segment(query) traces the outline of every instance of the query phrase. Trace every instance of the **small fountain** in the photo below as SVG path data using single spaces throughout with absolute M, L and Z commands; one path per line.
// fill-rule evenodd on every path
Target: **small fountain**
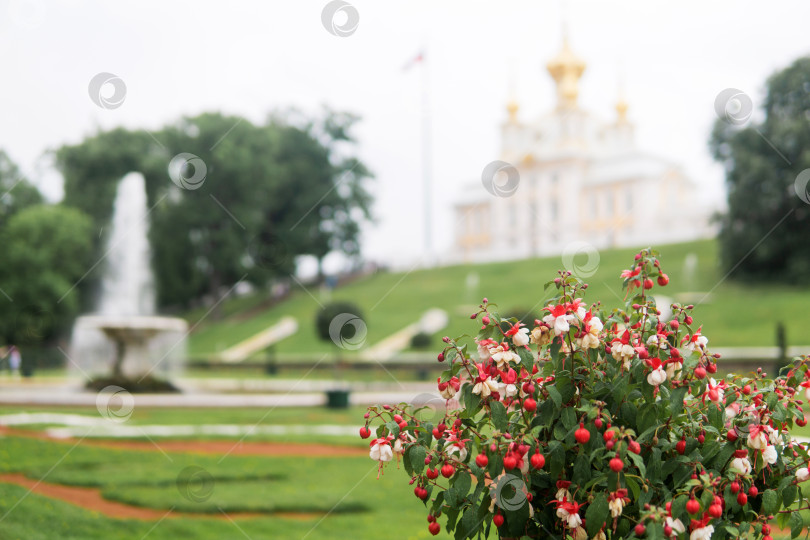
M 151 251 L 148 239 L 148 215 L 144 176 L 139 173 L 129 173 L 120 182 L 115 199 L 112 226 L 104 253 L 107 266 L 103 275 L 98 309 L 95 313 L 79 317 L 74 326 L 71 342 L 71 362 L 83 375 L 92 379 L 90 386 L 98 386 L 93 382 L 132 381 L 134 386 L 145 380 L 152 381 L 157 377 L 164 378 L 177 374 L 186 356 L 187 323 L 184 319 L 155 316 L 154 278 L 151 266 Z

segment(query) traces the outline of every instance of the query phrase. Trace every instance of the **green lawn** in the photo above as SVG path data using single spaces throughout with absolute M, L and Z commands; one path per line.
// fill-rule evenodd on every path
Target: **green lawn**
M 330 540 L 336 538 L 374 539 L 386 531 L 404 539 L 428 538 L 426 512 L 414 497 L 403 474 L 392 466 L 380 480 L 376 480 L 376 464 L 367 458 L 306 458 L 229 456 L 221 461 L 218 457 L 174 453 L 167 457 L 158 452 L 131 452 L 55 443 L 7 436 L 0 447 L 0 472 L 23 472 L 28 477 L 54 483 L 99 487 L 105 498 L 151 508 L 198 513 L 238 512 L 246 510 L 268 513 L 288 511 L 319 513 L 301 518 L 269 517 L 238 520 L 235 524 L 225 519 L 166 519 L 159 522 L 111 519 L 57 500 L 26 493 L 24 488 L 0 483 L 0 515 L 4 539 L 103 539 L 248 538 Z M 188 466 L 201 467 L 215 479 L 209 496 L 199 502 L 183 496 L 177 484 L 179 474 Z
M 443 333 L 454 336 L 474 333 L 477 329 L 467 318 L 484 295 L 503 311 L 541 309 L 545 303 L 544 283 L 554 278 L 563 265 L 560 256 L 494 264 L 455 266 L 404 273 L 379 273 L 340 288 L 332 293 L 332 300 L 351 300 L 362 308 L 368 330 L 367 344 L 373 344 L 416 320 L 429 308 L 440 307 L 449 312 L 452 323 Z M 695 309 L 695 319 L 704 325 L 704 331 L 714 346 L 774 346 L 775 322 L 782 320 L 786 326 L 790 345 L 810 344 L 803 329 L 806 307 L 810 301 L 810 289 L 765 285 L 759 286 L 743 285 L 727 280 L 719 267 L 716 242 L 712 240 L 656 247 L 661 253 L 664 270 L 671 276 L 670 286 L 654 290 L 677 300 L 688 292 L 693 303 L 705 298 Z M 224 301 L 225 312 L 231 314 L 218 322 L 203 318 L 190 339 L 191 358 L 205 358 L 267 327 L 286 315 L 295 316 L 301 325 L 298 333 L 275 347 L 280 355 L 304 354 L 315 360 L 330 361 L 334 347 L 315 338 L 313 323 L 318 304 L 309 293 L 325 303 L 318 290 L 306 292 L 299 288 L 288 301 L 246 317 L 245 310 L 255 309 L 258 302 L 255 297 Z M 590 286 L 585 300 L 601 300 L 608 308 L 622 304 L 620 271 L 630 265 L 635 250 L 619 249 L 600 252 L 600 265 L 595 274 L 586 280 Z M 685 274 L 685 260 L 691 254 L 697 258 L 696 272 L 691 277 Z M 470 273 L 478 274 L 480 284 L 475 291 L 467 291 L 465 283 Z M 203 316 L 198 310 L 189 319 L 193 325 Z M 442 346 L 439 337 L 435 341 L 435 348 Z

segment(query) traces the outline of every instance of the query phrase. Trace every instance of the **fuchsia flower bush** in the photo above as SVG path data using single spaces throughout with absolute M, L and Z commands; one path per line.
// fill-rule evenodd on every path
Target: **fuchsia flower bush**
M 429 531 L 435 535 L 444 528 L 458 539 L 476 537 L 585 539 L 650 538 L 708 539 L 739 538 L 770 538 L 772 521 L 798 535 L 805 524 L 798 510 L 807 508 L 799 484 L 810 477 L 807 449 L 790 438 L 792 425 L 805 425 L 802 402 L 810 399 L 810 369 L 807 357 L 797 359 L 774 381 L 760 370 L 750 376 L 715 377 L 718 359 L 690 315 L 692 306 L 672 305 L 672 320 L 662 321 L 650 291 L 668 284 L 655 252 L 645 249 L 636 256 L 633 266 L 621 274 L 627 291 L 625 308 L 608 312 L 581 299 L 587 287 L 566 272 L 545 286 L 557 288 L 557 295 L 545 309 L 546 315 L 529 330 L 515 320 L 502 320 L 486 298 L 472 317 L 481 324 L 472 353 L 462 342 L 447 338 L 439 360 L 449 363 L 437 384 L 443 398 L 459 406 L 443 409 L 435 425 L 407 404 L 369 408 L 361 437 L 371 437 L 371 424 L 378 424 L 369 455 L 381 465 L 400 459 L 417 496 L 426 505 Z

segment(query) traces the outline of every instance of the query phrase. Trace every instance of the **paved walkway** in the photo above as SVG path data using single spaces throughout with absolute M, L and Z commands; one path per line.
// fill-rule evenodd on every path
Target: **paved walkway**
M 324 406 L 326 402 L 325 390 L 339 387 L 337 382 L 329 381 L 309 381 L 279 380 L 253 381 L 252 393 L 246 392 L 244 386 L 251 381 L 233 380 L 210 381 L 203 379 L 187 380 L 180 379 L 178 385 L 185 391 L 180 394 L 133 394 L 134 406 L 147 408 L 170 407 L 214 407 L 218 408 L 237 407 L 297 407 Z M 83 390 L 77 382 L 34 381 L 0 382 L 0 405 L 64 406 L 97 407 L 99 394 Z M 359 406 L 386 403 L 415 402 L 422 403 L 439 399 L 435 385 L 431 383 L 376 384 L 352 383 L 343 386 L 351 389 L 350 404 Z M 219 386 L 238 393 L 225 393 L 212 389 Z M 265 392 L 256 393 L 257 389 Z M 380 388 L 372 391 L 372 387 Z

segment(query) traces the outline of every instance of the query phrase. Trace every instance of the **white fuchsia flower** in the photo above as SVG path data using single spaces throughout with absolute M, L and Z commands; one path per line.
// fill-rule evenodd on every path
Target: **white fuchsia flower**
M 487 397 L 494 393 L 498 393 L 498 383 L 489 376 L 489 372 L 484 368 L 483 364 L 477 364 L 479 375 L 475 380 L 472 392 L 479 395 L 483 398 Z
M 496 341 L 491 339 L 485 339 L 477 342 L 477 351 L 481 362 L 484 362 L 490 358 L 490 353 L 489 349 L 498 345 Z
M 551 342 L 553 337 L 550 330 L 548 326 L 544 325 L 540 325 L 535 327 L 531 332 L 531 342 L 537 345 L 542 346 L 546 345 Z
M 685 348 L 691 352 L 693 352 L 696 350 L 704 350 L 709 340 L 705 336 L 701 335 L 702 326 L 691 336 L 687 335 L 684 339 L 685 344 Z
M 714 531 L 714 526 L 706 524 L 708 525 L 694 529 L 690 535 L 690 540 L 710 540 L 711 537 Z
M 758 450 L 763 450 L 768 444 L 768 440 L 766 435 L 764 426 L 760 425 L 751 425 L 749 429 L 749 434 L 747 443 L 750 448 Z
M 608 504 L 611 515 L 614 519 L 622 515 L 624 505 L 629 502 L 631 500 L 627 497 L 628 493 L 626 489 L 622 488 L 610 494 L 608 498 Z
M 765 462 L 770 465 L 774 464 L 778 459 L 778 454 L 774 445 L 767 445 L 762 452 L 762 456 Z
M 588 540 L 588 536 L 586 530 L 581 526 L 577 526 L 573 533 L 573 539 L 576 540 Z
M 798 482 L 803 482 L 810 478 L 810 469 L 807 467 L 802 467 L 797 469 L 795 475 Z
M 440 394 L 443 398 L 448 400 L 453 398 L 459 390 L 460 386 L 460 381 L 458 377 L 454 376 L 448 382 L 444 383 L 439 379 L 438 387 Z
M 630 361 L 636 356 L 637 352 L 630 342 L 631 333 L 622 327 L 620 327 L 616 337 L 611 343 L 611 353 L 614 359 L 623 363 L 625 369 L 630 369 Z
M 673 531 L 679 534 L 685 532 L 685 527 L 680 519 L 674 519 L 670 516 L 668 516 L 665 521 L 666 525 L 672 528 Z
M 520 362 L 520 357 L 513 351 L 509 349 L 509 345 L 506 343 L 501 343 L 496 346 L 489 349 L 490 354 L 493 361 L 497 363 L 498 369 L 508 369 L 510 361 L 516 362 Z
M 580 506 L 577 502 L 569 502 L 565 499 L 561 501 L 555 501 L 557 507 L 556 514 L 565 524 L 570 529 L 575 529 L 582 525 L 582 520 L 578 513 Z
M 738 457 L 733 459 L 730 465 L 730 468 L 735 470 L 741 474 L 747 475 L 751 473 L 752 467 L 750 461 L 745 457 Z
M 662 361 L 657 356 L 646 360 L 646 362 L 653 370 L 647 375 L 647 382 L 653 386 L 658 386 L 667 380 L 667 374 L 663 367 Z
M 590 310 L 585 315 L 583 320 L 584 324 L 584 334 L 581 340 L 581 345 L 583 349 L 594 349 L 600 346 L 599 334 L 603 329 L 603 324 L 599 318 L 594 316 Z
M 570 323 L 574 321 L 575 317 L 568 312 L 568 306 L 564 304 L 556 305 L 557 306 L 550 305 L 544 309 L 550 312 L 542 320 L 554 329 L 555 335 L 566 333 L 570 330 Z
M 516 347 L 520 347 L 528 345 L 529 341 L 529 328 L 520 328 L 524 325 L 519 322 L 513 325 L 505 334 L 506 336 L 511 337 L 513 342 Z
M 680 378 L 683 366 L 682 362 L 671 360 L 667 362 L 666 366 L 666 370 L 668 378 L 672 379 L 673 378 Z
M 390 461 L 393 457 L 393 450 L 391 446 L 392 435 L 387 436 L 389 437 L 375 439 L 370 442 L 370 448 L 369 457 L 373 460 L 380 461 L 381 463 Z
M 571 498 L 571 495 L 568 489 L 571 483 L 570 481 L 561 480 L 556 482 L 557 491 L 555 497 L 556 500 L 561 501 L 565 501 Z

